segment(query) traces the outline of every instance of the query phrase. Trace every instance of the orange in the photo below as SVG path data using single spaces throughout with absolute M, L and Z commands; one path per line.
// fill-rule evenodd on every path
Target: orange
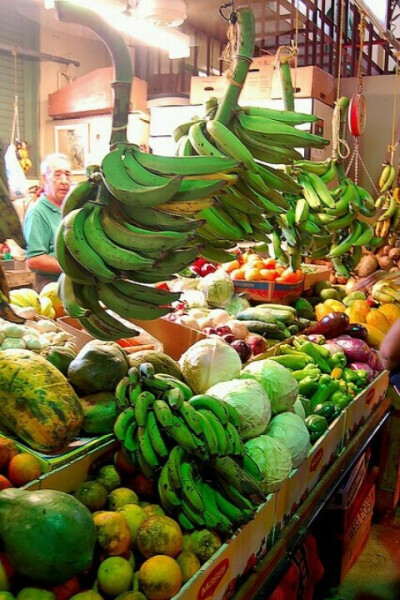
M 200 569 L 200 562 L 197 556 L 193 552 L 187 551 L 182 551 L 177 557 L 176 559 L 181 569 L 184 584 Z
M 102 484 L 109 492 L 121 486 L 121 478 L 117 470 L 114 465 L 106 465 L 101 467 L 97 473 L 96 480 Z
M 81 592 L 71 597 L 70 600 L 104 600 L 103 596 L 100 595 L 100 594 L 93 590 L 87 590 L 82 592 Z
M 56 600 L 55 595 L 51 592 L 42 588 L 30 587 L 25 587 L 18 592 L 17 599 L 20 600 Z
M 383 333 L 386 334 L 389 330 L 391 326 L 390 322 L 385 315 L 380 309 L 371 309 L 371 311 L 367 313 L 365 320 L 366 320 L 366 323 L 375 327 Z
M 257 268 L 246 268 L 245 273 L 245 277 L 244 277 L 246 281 L 251 281 L 260 280 L 260 270 Z
M 109 493 L 108 501 L 108 505 L 110 510 L 116 510 L 120 507 L 126 504 L 138 504 L 139 498 L 137 494 L 131 488 L 120 487 L 113 490 Z
M 181 551 L 183 538 L 182 532 L 178 523 L 171 518 L 166 516 L 154 516 L 148 518 L 145 522 L 140 525 L 137 531 L 136 540 L 136 546 L 144 557 L 148 558 L 154 555 L 163 554 L 174 557 Z
M 139 571 L 139 580 L 141 589 L 149 600 L 168 600 L 179 592 L 183 580 L 181 570 L 177 562 L 172 557 L 161 555 L 157 555 L 150 558 L 143 563 Z
M 108 493 L 105 487 L 97 481 L 87 481 L 81 484 L 74 494 L 77 499 L 83 504 L 92 512 L 98 511 L 104 509 L 107 502 Z
M 216 533 L 203 528 L 202 530 L 197 530 L 190 534 L 190 550 L 196 554 L 202 563 L 206 562 L 218 550 L 221 545 L 221 540 Z
M 154 516 L 156 515 L 161 516 L 165 515 L 165 512 L 161 506 L 157 504 L 149 504 L 144 507 L 143 507 L 148 516 Z
M 0 437 L 0 470 L 7 466 L 9 462 L 13 457 L 19 453 L 19 449 L 14 441 L 6 437 Z
M 380 312 L 383 313 L 388 320 L 390 324 L 393 324 L 399 317 L 400 319 L 400 306 L 394 303 L 388 303 L 380 306 L 379 309 Z
M 38 458 L 31 454 L 23 452 L 14 456 L 9 463 L 7 471 L 8 478 L 15 486 L 22 486 L 38 478 L 42 473 L 42 468 Z
M 5 476 L 0 474 L 0 491 L 7 488 L 11 488 L 14 487 L 12 483 Z
M 128 524 L 130 530 L 131 536 L 131 545 L 134 545 L 136 540 L 137 531 L 140 525 L 146 521 L 149 517 L 149 514 L 141 507 L 136 504 L 126 504 L 118 508 L 117 512 L 122 514 L 125 518 Z
M 97 572 L 97 580 L 100 591 L 111 596 L 115 596 L 129 590 L 132 582 L 134 569 L 127 559 L 117 556 L 111 556 L 113 557 L 106 558 L 100 565 Z
M 237 268 L 230 273 L 232 279 L 241 280 L 243 280 L 245 277 L 245 272 L 244 268 Z
M 370 312 L 371 308 L 368 303 L 364 300 L 363 300 L 358 299 L 351 303 L 351 308 L 358 312 L 359 314 L 364 316 L 364 319 L 369 312 Z
M 131 541 L 131 532 L 127 521 L 123 514 L 119 512 L 105 511 L 100 511 L 93 515 L 93 519 L 96 529 L 97 542 L 107 555 L 119 555 L 125 553 L 129 548 Z

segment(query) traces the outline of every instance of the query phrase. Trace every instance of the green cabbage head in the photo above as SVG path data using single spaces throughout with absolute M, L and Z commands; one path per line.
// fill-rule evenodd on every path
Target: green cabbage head
M 268 359 L 252 361 L 241 370 L 241 377 L 246 378 L 253 378 L 258 381 L 267 393 L 270 400 L 272 413 L 275 414 L 290 410 L 294 404 L 298 394 L 298 383 L 289 370 L 275 361 Z
M 222 269 L 218 269 L 218 270 L 205 276 L 201 280 L 201 290 L 203 293 L 209 306 L 220 308 L 224 308 L 232 299 L 234 292 L 234 285 L 230 276 Z
M 291 412 L 284 412 L 273 417 L 265 433 L 283 443 L 291 453 L 293 469 L 297 467 L 304 461 L 308 454 L 310 447 L 310 437 L 306 426 L 302 418 L 296 414 Z
M 266 393 L 256 380 L 249 379 L 234 379 L 218 383 L 207 390 L 207 394 L 218 398 L 234 407 L 238 412 L 240 424 L 239 423 L 238 432 L 243 440 L 255 437 L 261 434 L 267 426 L 271 417 L 271 409 L 270 402 Z
M 245 454 L 253 460 L 257 465 L 261 473 L 262 478 L 259 484 L 263 491 L 267 494 L 278 490 L 289 475 L 292 469 L 292 460 L 290 452 L 282 442 L 265 434 L 246 441 L 244 446 Z

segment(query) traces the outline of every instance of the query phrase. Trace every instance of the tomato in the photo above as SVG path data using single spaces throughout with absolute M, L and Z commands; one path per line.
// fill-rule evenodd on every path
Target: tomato
M 275 269 L 271 269 L 265 268 L 260 270 L 260 276 L 262 280 L 267 281 L 275 281 L 278 275 Z
M 276 267 L 276 260 L 273 258 L 268 258 L 263 260 L 264 266 L 265 268 L 270 269 L 275 269 Z

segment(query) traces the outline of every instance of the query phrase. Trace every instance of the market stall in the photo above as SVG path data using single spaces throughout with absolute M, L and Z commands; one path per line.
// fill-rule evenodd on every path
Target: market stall
M 0 600 L 135 600 L 268 598 L 315 521 L 322 515 L 349 473 L 358 473 L 359 490 L 364 479 L 370 484 L 361 501 L 372 506 L 379 487 L 370 482 L 365 455 L 387 429 L 391 413 L 389 374 L 380 363 L 379 348 L 390 327 L 400 318 L 400 293 L 397 283 L 397 248 L 386 244 L 388 232 L 381 229 L 398 213 L 396 188 L 378 201 L 348 173 L 341 151 L 349 99 L 337 93 L 333 122 L 333 153 L 322 161 L 304 157 L 299 151 L 324 150 L 332 141 L 311 130 L 319 117 L 296 111 L 290 64 L 294 49 L 280 49 L 276 56 L 285 110 L 238 103 L 254 55 L 255 27 L 253 11 L 245 8 L 230 13 L 231 73 L 221 99 L 209 97 L 201 115 L 175 127 L 176 157 L 148 153 L 126 139 L 133 76 L 131 59 L 124 39 L 91 10 L 55 0 L 59 21 L 89 28 L 106 43 L 115 71 L 111 146 L 98 165 L 91 165 L 64 202 L 54 250 L 62 271 L 57 283 L 46 285 L 40 293 L 25 286 L 9 291 L 5 277 L 1 276 L 0 335 L 0 535 L 4 549 L 0 557 Z M 0 236 L 25 242 L 9 196 L 6 175 L 0 170 L 1 202 L 7 218 L 0 225 Z M 355 550 L 345 564 L 328 566 L 319 550 L 320 573 L 310 585 L 317 586 L 323 572 L 340 579 L 357 558 Z M 394 178 L 393 153 L 379 180 L 381 196 L 390 192 Z M 381 479 L 388 472 L 387 455 L 397 461 L 397 450 L 381 452 Z M 382 268 L 373 276 L 373 261 Z

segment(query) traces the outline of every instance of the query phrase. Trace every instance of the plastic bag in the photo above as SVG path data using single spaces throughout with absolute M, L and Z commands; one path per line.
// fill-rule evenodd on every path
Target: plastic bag
M 8 182 L 9 191 L 12 199 L 27 195 L 29 191 L 29 186 L 24 172 L 17 157 L 15 144 L 10 144 L 8 147 L 4 157 Z

